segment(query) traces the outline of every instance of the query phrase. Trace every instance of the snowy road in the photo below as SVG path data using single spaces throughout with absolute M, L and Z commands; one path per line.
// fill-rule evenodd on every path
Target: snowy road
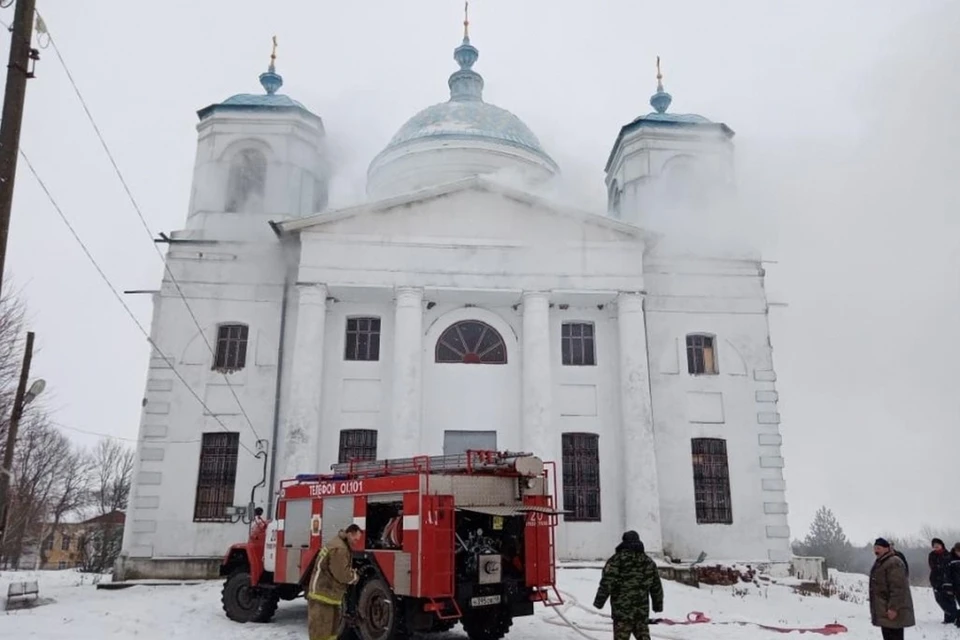
M 307 640 L 305 602 L 282 603 L 274 621 L 265 625 L 239 625 L 226 619 L 220 607 L 220 583 L 213 582 L 192 586 L 135 587 L 112 591 L 95 589 L 89 577 L 67 571 L 59 572 L 0 573 L 0 594 L 6 595 L 7 584 L 14 579 L 39 578 L 42 596 L 54 600 L 42 607 L 0 615 L 0 638 L 59 640 L 91 640 L 133 638 L 140 640 L 167 640 L 171 638 L 253 640 Z M 846 599 L 800 596 L 784 585 L 691 588 L 665 581 L 665 616 L 683 620 L 689 611 L 702 611 L 718 624 L 665 627 L 653 626 L 654 637 L 681 640 L 756 640 L 768 638 L 817 638 L 822 636 L 807 634 L 783 634 L 736 622 L 795 627 L 818 627 L 835 621 L 846 626 L 850 633 L 832 637 L 847 640 L 876 640 L 881 634 L 870 626 L 864 598 L 866 577 L 843 575 L 838 578 Z M 598 613 L 590 606 L 600 573 L 594 569 L 568 569 L 559 571 L 561 589 L 567 602 L 559 611 L 595 640 L 609 640 L 612 636 L 608 609 Z M 540 608 L 535 617 L 516 620 L 508 640 L 587 640 L 566 625 L 555 610 Z M 915 589 L 914 595 L 920 626 L 908 632 L 907 637 L 928 640 L 958 640 L 960 631 L 939 623 L 939 615 L 928 589 Z M 448 633 L 430 636 L 437 640 L 461 640 L 466 637 L 458 628 Z

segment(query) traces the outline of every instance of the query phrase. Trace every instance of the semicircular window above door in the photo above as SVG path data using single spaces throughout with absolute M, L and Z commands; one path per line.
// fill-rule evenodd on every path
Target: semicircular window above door
M 507 352 L 505 343 L 498 331 L 486 323 L 475 320 L 464 320 L 456 323 L 447 328 L 437 341 L 435 353 L 435 362 L 440 363 L 489 364 L 507 364 Z

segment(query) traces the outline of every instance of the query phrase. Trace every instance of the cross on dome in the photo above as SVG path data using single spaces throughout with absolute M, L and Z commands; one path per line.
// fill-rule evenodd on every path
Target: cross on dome
M 467 1 L 464 8 L 465 15 L 464 20 L 464 34 L 462 42 L 454 51 L 454 58 L 461 68 L 452 74 L 448 81 L 452 101 L 482 101 L 482 92 L 484 84 L 482 76 L 471 69 L 478 59 L 479 55 L 478 49 L 470 43 L 469 32 L 469 2 Z
M 656 57 L 657 76 L 657 91 L 650 99 L 650 103 L 657 113 L 665 113 L 672 101 L 672 96 L 668 93 L 664 91 L 662 80 L 662 74 L 660 64 L 660 56 Z
M 282 76 L 276 73 L 275 69 L 275 65 L 277 46 L 277 38 L 274 34 L 272 38 L 272 48 L 270 58 L 270 63 L 267 71 L 260 75 L 259 78 L 261 84 L 268 95 L 273 95 L 282 87 L 283 81 Z

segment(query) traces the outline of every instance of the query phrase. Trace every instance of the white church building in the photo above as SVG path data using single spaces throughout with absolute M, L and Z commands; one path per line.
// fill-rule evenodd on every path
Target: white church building
M 237 95 L 199 111 L 198 143 L 190 204 L 184 228 L 169 235 L 166 274 L 153 300 L 152 340 L 136 466 L 118 577 L 200 577 L 212 574 L 229 545 L 246 539 L 247 527 L 227 509 L 252 502 L 270 514 L 278 481 L 302 473 L 327 472 L 337 461 L 463 452 L 467 449 L 526 450 L 557 464 L 559 495 L 558 557 L 569 560 L 606 558 L 626 529 L 637 530 L 650 553 L 689 560 L 705 551 L 711 558 L 761 562 L 789 562 L 790 550 L 780 430 L 762 265 L 757 253 L 684 252 L 655 229 L 658 216 L 689 215 L 710 198 L 728 198 L 733 185 L 733 130 L 700 116 L 672 114 L 660 77 L 650 112 L 611 132 L 612 149 L 606 164 L 607 206 L 585 212 L 545 196 L 560 170 L 531 130 L 511 112 L 483 101 L 484 79 L 473 69 L 479 54 L 466 35 L 453 56 L 460 67 L 448 79 L 450 98 L 410 118 L 369 165 L 365 203 L 329 211 L 325 127 L 320 117 L 284 94 L 273 63 L 259 78 L 265 93 Z

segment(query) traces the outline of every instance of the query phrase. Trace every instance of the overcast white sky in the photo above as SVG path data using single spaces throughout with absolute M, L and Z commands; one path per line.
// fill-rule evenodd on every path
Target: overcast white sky
M 960 77 L 960 3 L 943 0 L 751 0 L 666 2 L 541 0 L 475 0 L 471 5 L 472 39 L 481 52 L 476 68 L 486 79 L 485 98 L 520 115 L 561 165 L 577 204 L 604 210 L 603 165 L 620 126 L 650 109 L 655 56 L 661 54 L 673 111 L 702 113 L 735 129 L 744 213 L 735 223 L 765 240 L 771 297 L 790 304 L 773 312 L 773 339 L 781 396 L 791 525 L 801 535 L 819 504 L 832 506 L 850 535 L 861 542 L 881 531 L 917 531 L 922 524 L 960 524 L 955 492 L 958 410 L 960 215 Z M 278 65 L 286 92 L 321 115 L 338 155 L 333 206 L 362 199 L 365 166 L 407 118 L 426 105 L 445 100 L 462 18 L 460 0 L 424 0 L 347 2 L 222 0 L 152 2 L 39 0 L 40 9 L 155 234 L 182 226 L 191 187 L 197 109 L 240 92 L 257 92 L 274 33 L 280 41 Z M 7 264 L 25 294 L 39 347 L 33 371 L 49 380 L 47 404 L 59 424 L 136 439 L 148 352 L 146 340 L 100 280 L 21 162 Z M 155 289 L 163 266 L 128 201 L 51 48 L 44 50 L 29 88 L 22 146 L 117 289 Z M 149 296 L 126 296 L 144 326 L 151 318 Z M 77 441 L 92 444 L 97 438 L 68 431 Z M 9 37 L 0 31 L 4 56 Z

